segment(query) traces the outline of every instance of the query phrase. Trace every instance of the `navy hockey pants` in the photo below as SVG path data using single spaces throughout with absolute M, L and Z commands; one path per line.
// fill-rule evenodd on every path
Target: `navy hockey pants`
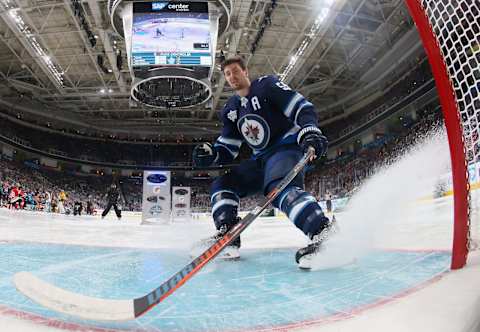
M 304 156 L 299 147 L 293 146 L 276 152 L 265 158 L 254 160 L 247 160 L 242 162 L 228 173 L 218 178 L 213 182 L 211 190 L 212 215 L 217 229 L 224 225 L 231 226 L 236 220 L 240 199 L 258 193 L 268 194 L 298 162 Z M 320 232 L 327 225 L 328 220 L 324 215 L 320 206 L 312 195 L 304 191 L 304 172 L 302 171 L 274 200 L 273 205 L 283 211 L 295 225 L 307 235 L 311 237 Z

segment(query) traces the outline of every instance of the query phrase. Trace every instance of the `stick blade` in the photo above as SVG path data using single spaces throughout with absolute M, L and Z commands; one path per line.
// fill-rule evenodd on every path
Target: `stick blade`
M 73 316 L 90 320 L 107 321 L 120 321 L 131 320 L 135 318 L 133 300 L 111 300 L 91 297 L 82 295 L 62 289 L 40 279 L 28 272 L 19 272 L 14 275 L 13 281 L 17 290 L 35 302 L 43 306 L 52 310 Z

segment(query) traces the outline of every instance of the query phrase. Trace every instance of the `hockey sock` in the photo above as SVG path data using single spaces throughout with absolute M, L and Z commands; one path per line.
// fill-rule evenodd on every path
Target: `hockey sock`
M 287 187 L 274 202 L 274 205 L 287 215 L 290 220 L 305 234 L 311 238 L 322 231 L 328 224 L 329 220 L 324 214 L 319 204 L 312 195 L 297 187 Z
M 237 220 L 237 211 L 239 204 L 239 199 L 238 195 L 231 191 L 222 190 L 214 193 L 211 198 L 212 208 L 212 213 L 216 228 L 219 229 L 225 224 L 229 229 Z

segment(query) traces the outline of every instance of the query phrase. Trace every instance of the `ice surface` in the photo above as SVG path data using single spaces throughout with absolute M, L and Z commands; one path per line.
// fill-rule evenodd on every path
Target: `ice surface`
M 330 240 L 319 262 L 318 271 L 306 272 L 298 270 L 294 263 L 294 251 L 307 243 L 305 237 L 289 221 L 282 217 L 257 220 L 242 235 L 242 259 L 237 262 L 214 261 L 168 299 L 141 319 L 127 324 L 108 324 L 79 320 L 52 312 L 29 301 L 14 289 L 10 278 L 15 272 L 26 270 L 61 287 L 88 295 L 120 299 L 137 296 L 156 286 L 188 262 L 189 249 L 194 242 L 214 232 L 212 222 L 206 219 L 160 226 L 139 225 L 140 217 L 132 216 L 120 221 L 90 217 L 78 217 L 0 210 L 0 290 L 1 294 L 0 323 L 3 329 L 14 331 L 51 331 L 55 326 L 67 329 L 112 328 L 172 331 L 211 331 L 269 329 L 273 326 L 308 331 L 417 331 L 471 331 L 478 323 L 478 313 L 480 308 L 479 259 L 473 254 L 468 267 L 460 271 L 447 272 L 452 235 L 452 199 L 447 197 L 436 201 L 417 201 L 432 191 L 435 175 L 443 172 L 449 160 L 441 137 L 422 144 L 422 148 L 410 152 L 393 166 L 382 170 L 361 188 L 346 212 L 337 214 L 341 232 Z M 347 260 L 354 255 L 356 263 L 332 268 L 332 264 Z

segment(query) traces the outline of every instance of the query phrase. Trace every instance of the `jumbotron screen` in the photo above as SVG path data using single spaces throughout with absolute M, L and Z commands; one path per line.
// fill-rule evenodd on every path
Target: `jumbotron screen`
M 190 2 L 160 1 L 158 2 L 137 2 L 133 4 L 132 49 L 132 66 L 163 66 L 167 65 L 184 66 L 212 66 L 212 60 L 210 26 L 207 1 Z

